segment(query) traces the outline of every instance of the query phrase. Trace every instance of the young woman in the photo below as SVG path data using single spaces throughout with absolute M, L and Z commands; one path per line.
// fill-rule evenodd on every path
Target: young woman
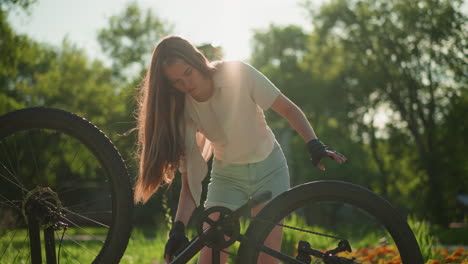
M 319 160 L 329 156 L 341 164 L 346 160 L 344 156 L 324 145 L 319 141 L 303 112 L 285 96 L 263 75 L 248 64 L 236 61 L 210 62 L 188 40 L 175 36 L 170 36 L 161 40 L 153 52 L 150 66 L 141 87 L 137 120 L 137 127 L 139 131 L 138 150 L 139 156 L 139 175 L 135 187 L 135 202 L 146 202 L 162 183 L 170 184 L 177 169 L 182 174 L 182 186 L 177 211 L 165 252 L 165 259 L 168 263 L 177 251 L 181 249 L 187 241 L 184 230 L 194 209 L 200 204 L 201 182 L 208 171 L 206 161 L 214 154 L 211 175 L 205 207 L 224 206 L 234 210 L 246 202 L 249 197 L 263 191 L 268 190 L 275 196 L 289 189 L 289 176 L 285 157 L 271 130 L 266 123 L 263 111 L 271 108 L 289 121 L 292 127 L 301 135 L 311 155 L 312 164 L 325 171 L 324 165 Z M 266 241 L 273 248 L 280 248 L 282 231 L 279 227 Z M 200 254 L 199 263 L 211 263 L 211 250 L 205 247 Z M 262 254 L 260 258 L 268 264 L 275 261 Z M 252 209 L 252 215 L 256 215 L 264 205 Z

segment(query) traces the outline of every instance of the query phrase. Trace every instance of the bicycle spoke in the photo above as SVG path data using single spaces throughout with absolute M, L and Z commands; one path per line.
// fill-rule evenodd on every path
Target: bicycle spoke
M 34 147 L 32 145 L 31 136 L 28 136 L 28 141 L 32 155 L 35 167 L 36 167 L 36 173 L 38 176 L 40 172 L 38 164 L 35 153 L 34 152 Z M 28 131 L 28 134 L 31 135 L 31 131 Z
M 15 230 L 15 231 L 11 237 L 8 244 L 7 245 L 5 249 L 0 257 L 1 260 L 10 246 L 14 237 L 16 236 L 17 230 Z
M 86 234 L 90 236 L 95 239 L 95 240 L 100 242 L 103 243 L 105 242 L 103 241 L 85 229 L 79 225 L 75 223 L 69 219 L 65 217 L 63 217 L 63 219 L 69 222 L 74 226 L 81 230 Z
M 65 251 L 67 255 L 72 257 L 76 262 L 81 263 L 79 259 L 72 253 L 70 252 L 65 248 L 64 249 L 64 253 Z
M 18 155 L 17 146 L 17 142 L 15 137 L 14 139 L 14 155 L 15 157 L 19 157 Z M 19 158 L 14 159 L 16 160 L 16 171 L 17 173 L 20 169 L 20 163 Z M 23 188 L 24 189 L 28 189 L 20 182 L 19 182 L 22 187 L 23 185 Z M 24 190 L 23 191 L 23 197 L 25 194 Z M 17 174 L 16 172 L 15 174 Z M 20 176 L 19 174 L 18 176 Z
M 7 149 L 6 147 L 2 147 L 4 154 L 7 159 L 8 163 L 10 164 L 10 168 L 13 170 L 14 167 L 9 157 L 11 157 L 10 156 L 7 151 Z M 18 183 L 18 184 L 22 185 L 20 180 L 15 177 L 16 174 L 17 176 L 17 171 L 10 172 L 12 171 L 8 170 L 4 163 L 2 161 L 2 167 L 3 167 L 8 171 L 10 175 L 12 175 Z M 1 142 L 0 141 L 1 145 L 5 145 L 3 144 L 5 143 Z M 18 160 L 17 158 L 16 160 Z
M 106 202 L 111 200 L 111 198 L 107 197 L 103 197 L 105 198 L 96 199 L 80 203 L 76 204 L 67 205 L 66 208 L 68 208 L 70 210 L 72 208 L 80 208 L 84 206 L 86 207 L 87 206 L 90 204 L 92 204 L 103 201 L 107 201 Z M 63 194 L 65 192 L 58 192 L 59 196 Z
M 90 255 L 93 256 L 97 255 L 97 252 L 93 252 L 86 247 L 81 243 L 70 237 L 67 237 L 67 240 L 69 240 L 76 244 L 77 246 L 81 247 L 84 251 L 85 252 Z
M 0 145 L 4 146 L 2 148 L 4 154 L 7 159 L 9 164 L 10 164 L 11 168 L 13 168 L 13 165 L 9 157 L 10 157 L 9 153 L 7 151 L 9 148 L 4 145 L 7 145 L 3 142 L 0 142 Z
M 65 208 L 64 209 L 65 211 L 72 214 L 77 216 L 83 219 L 88 220 L 88 221 L 99 225 L 106 228 L 110 228 L 110 226 L 104 224 L 89 218 L 76 213 Z M 71 221 L 69 219 L 65 218 L 67 221 Z M 71 223 L 75 224 L 72 222 L 71 222 Z
M 58 158 L 59 150 L 63 149 L 61 147 L 57 147 L 55 152 L 51 155 L 54 157 L 52 161 L 50 163 L 49 161 L 49 166 L 51 169 L 51 171 L 55 171 L 55 164 L 58 159 L 57 156 Z M 59 135 L 61 133 L 52 133 L 52 134 L 48 136 L 51 137 L 55 134 L 55 136 Z M 63 146 L 63 142 L 59 142 L 62 144 Z
M 14 147 L 15 157 L 18 157 L 14 160 L 16 160 L 16 172 L 20 172 L 21 168 L 20 163 L 20 161 L 17 149 L 17 140 L 15 136 L 13 143 L 14 141 Z M 21 181 L 18 178 L 18 182 L 22 187 L 22 196 L 24 197 L 28 191 L 28 189 L 25 184 L 26 183 L 27 185 L 27 182 L 24 182 L 25 181 L 25 176 L 19 173 L 20 174 L 17 174 L 19 178 L 23 178 L 23 182 Z
M 16 259 L 19 258 L 17 257 L 21 255 L 22 251 L 24 248 L 23 246 L 22 246 L 16 255 L 13 261 L 13 263 L 16 263 Z M 22 243 L 22 244 L 26 244 L 28 242 L 26 242 L 28 237 L 26 234 L 25 237 Z M 29 260 L 29 255 L 28 258 Z
M 14 202 L 8 199 L 4 196 L 1 194 L 0 193 L 0 197 L 4 199 L 6 201 L 2 201 L 1 203 L 10 207 L 11 208 L 16 209 L 20 211 L 22 211 L 22 209 L 13 203 Z
M 25 186 L 20 185 L 21 183 L 18 184 L 13 181 L 6 176 L 2 174 L 4 173 L 0 173 L 0 176 L 11 183 L 19 188 L 20 188 L 20 190 L 24 191 L 28 192 L 27 191 L 24 187 Z M 17 178 L 7 169 L 3 163 L 1 163 L 2 167 L 4 167 L 7 172 L 15 179 Z

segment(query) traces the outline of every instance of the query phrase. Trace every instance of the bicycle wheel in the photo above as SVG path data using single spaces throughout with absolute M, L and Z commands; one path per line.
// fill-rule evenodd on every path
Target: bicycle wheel
M 96 127 L 88 121 L 74 114 L 62 110 L 40 107 L 15 111 L 0 117 L 0 263 L 98 263 L 118 263 L 124 253 L 130 236 L 133 205 L 131 188 L 126 167 L 119 153 L 110 140 Z
M 280 195 L 273 200 L 254 218 L 245 235 L 246 239 L 242 243 L 239 250 L 239 263 L 257 263 L 260 251 L 266 251 L 260 248 L 277 223 L 283 223 L 281 253 L 302 260 L 298 263 L 393 263 L 416 264 L 423 263 L 419 247 L 411 229 L 397 210 L 387 201 L 369 190 L 359 186 L 348 183 L 336 181 L 317 181 L 298 186 Z M 351 253 L 344 250 L 343 243 L 340 252 L 332 257 L 324 257 L 324 252 L 336 249 L 339 241 L 348 241 L 352 249 Z M 308 254 L 303 255 L 306 241 L 314 251 L 307 249 Z M 285 263 L 295 263 L 287 261 L 283 259 Z M 315 255 L 309 256 L 312 251 Z

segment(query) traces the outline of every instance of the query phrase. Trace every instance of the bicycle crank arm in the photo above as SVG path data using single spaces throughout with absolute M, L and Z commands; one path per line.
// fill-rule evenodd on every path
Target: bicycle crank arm
M 170 264 L 183 264 L 187 263 L 205 246 L 202 242 L 198 237 L 195 237 L 185 248 L 175 259 L 170 262 Z

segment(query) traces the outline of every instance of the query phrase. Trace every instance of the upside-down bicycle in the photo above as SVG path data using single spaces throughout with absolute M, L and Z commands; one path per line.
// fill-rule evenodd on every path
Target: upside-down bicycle
M 133 207 L 132 191 L 125 163 L 111 141 L 95 126 L 85 119 L 63 110 L 41 107 L 13 111 L 0 117 L 0 263 L 118 263 L 122 258 L 130 236 Z M 250 199 L 248 203 L 234 211 L 221 207 L 213 207 L 204 211 L 198 219 L 196 236 L 171 263 L 187 263 L 204 245 L 213 248 L 213 263 L 217 263 L 220 253 L 235 242 L 240 242 L 238 254 L 227 252 L 239 263 L 256 263 L 260 252 L 270 255 L 285 263 L 386 263 L 423 263 L 419 247 L 411 230 L 403 217 L 389 202 L 365 188 L 348 183 L 336 181 L 317 181 L 297 186 L 271 200 L 257 216 L 251 218 L 245 233 L 241 235 L 239 217 L 247 215 L 250 209 L 268 199 L 268 193 Z M 279 252 L 263 244 L 265 239 L 276 225 L 281 225 L 283 230 L 282 248 Z M 399 255 L 388 258 L 388 254 L 376 252 L 371 259 L 357 258 L 351 251 L 376 249 L 391 249 Z M 213 213 L 220 217 L 213 218 Z

